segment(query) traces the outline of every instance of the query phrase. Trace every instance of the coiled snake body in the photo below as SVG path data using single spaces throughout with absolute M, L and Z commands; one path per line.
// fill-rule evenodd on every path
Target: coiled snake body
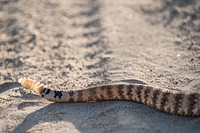
M 196 116 L 200 115 L 200 93 L 196 92 L 186 92 L 171 90 L 165 90 L 148 86 L 147 85 L 133 84 L 127 84 L 107 85 L 94 87 L 81 90 L 72 90 L 62 91 L 52 90 L 48 88 L 47 88 L 42 84 L 31 79 L 19 79 L 19 83 L 26 88 L 35 92 L 42 96 L 45 99 L 55 102 L 92 102 L 106 100 L 127 100 L 139 102 L 155 108 L 157 109 L 171 114 L 182 115 Z

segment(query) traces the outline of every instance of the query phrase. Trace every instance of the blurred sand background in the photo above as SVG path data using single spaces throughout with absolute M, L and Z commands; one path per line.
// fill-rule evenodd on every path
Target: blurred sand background
M 40 81 L 53 88 L 62 90 L 73 89 L 77 89 L 104 84 L 119 82 L 129 83 L 142 82 L 154 86 L 171 89 L 196 91 L 200 91 L 200 2 L 197 0 L 147 0 L 56 0 L 0 0 L 0 132 L 14 132 L 18 133 L 27 132 L 57 132 L 61 133 L 65 132 L 74 133 L 141 133 L 200 133 L 200 118 L 196 117 L 186 117 L 170 115 L 138 103 L 126 101 L 112 101 L 93 103 L 74 103 L 62 104 L 52 103 L 24 89 L 16 82 L 19 77 L 28 77 Z

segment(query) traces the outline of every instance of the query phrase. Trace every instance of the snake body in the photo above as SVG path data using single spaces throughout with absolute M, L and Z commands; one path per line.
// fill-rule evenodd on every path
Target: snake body
M 195 116 L 199 116 L 200 114 L 200 93 L 198 92 L 187 92 L 172 90 L 165 90 L 153 87 L 147 85 L 135 84 L 119 84 L 99 86 L 80 90 L 72 90 L 62 91 L 54 90 L 47 88 L 42 84 L 31 79 L 19 79 L 19 83 L 24 87 L 35 92 L 43 97 L 43 98 L 53 102 L 92 102 L 108 100 L 128 100 L 142 103 L 159 110 L 162 111 L 172 114 L 180 115 Z

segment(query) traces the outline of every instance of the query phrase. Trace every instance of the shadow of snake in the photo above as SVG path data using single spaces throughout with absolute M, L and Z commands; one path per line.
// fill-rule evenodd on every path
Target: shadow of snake
M 125 101 L 107 101 L 109 102 L 85 103 L 70 103 L 66 104 L 57 103 L 53 103 L 46 106 L 27 115 L 25 119 L 11 132 L 15 133 L 22 132 L 26 132 L 34 126 L 46 122 L 69 122 L 73 124 L 79 132 L 85 133 L 94 132 L 94 128 L 98 133 L 100 129 L 101 130 L 115 132 L 123 132 L 125 128 L 127 132 L 128 131 L 140 130 L 144 131 L 145 126 L 148 130 L 145 132 L 149 132 L 150 128 L 155 132 L 159 130 L 165 131 L 166 133 L 171 131 L 173 132 L 177 131 L 182 132 L 188 132 L 193 131 L 194 133 L 198 133 L 200 129 L 199 125 L 200 123 L 200 119 L 196 117 L 185 117 L 170 115 L 161 112 L 156 110 L 137 103 Z M 64 130 L 68 127 L 61 126 L 65 129 Z M 168 128 L 172 126 L 174 128 Z

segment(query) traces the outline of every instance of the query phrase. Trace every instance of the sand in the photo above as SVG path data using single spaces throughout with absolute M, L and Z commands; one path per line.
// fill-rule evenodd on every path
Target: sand
M 29 1 L 23 0 L 17 1 L 4 0 L 0 2 L 0 132 L 12 132 L 16 133 L 29 132 L 41 132 L 96 133 L 166 133 L 170 132 L 183 133 L 200 133 L 200 118 L 196 117 L 186 117 L 167 114 L 146 106 L 142 104 L 128 101 L 110 101 L 94 103 L 69 103 L 65 104 L 53 103 L 45 100 L 33 93 L 24 89 L 17 83 L 17 79 L 21 77 L 28 77 L 40 81 L 48 86 L 59 90 L 76 89 L 83 89 L 86 87 L 119 82 L 128 83 L 144 83 L 164 89 L 171 89 L 193 91 L 200 91 L 200 45 L 199 41 L 200 37 L 200 2 L 197 0 L 180 0 L 176 2 L 169 0 L 156 1 L 152 0 L 116 0 L 75 0 L 60 0 L 56 1 L 50 0 L 35 0 Z

